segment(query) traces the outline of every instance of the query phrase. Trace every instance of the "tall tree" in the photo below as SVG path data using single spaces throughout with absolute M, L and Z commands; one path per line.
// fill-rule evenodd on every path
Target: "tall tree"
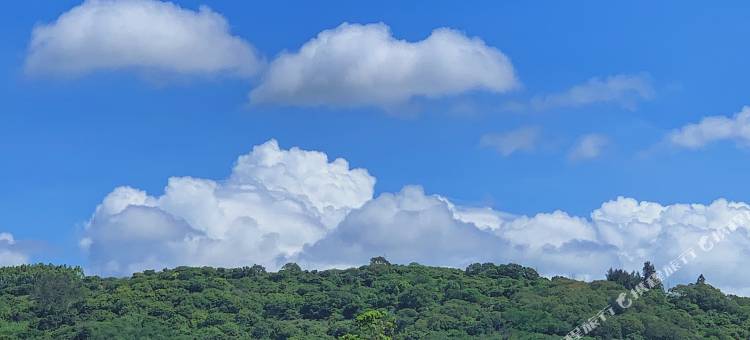
M 650 261 L 646 261 L 643 266 L 643 272 L 642 270 L 644 280 L 647 279 L 657 272 L 656 271 L 655 267 Z

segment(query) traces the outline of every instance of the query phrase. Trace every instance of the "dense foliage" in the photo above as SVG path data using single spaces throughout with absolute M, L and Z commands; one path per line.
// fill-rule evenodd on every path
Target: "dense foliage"
M 359 339 L 434 339 L 457 338 L 508 339 L 558 339 L 611 302 L 638 278 L 638 274 L 611 270 L 607 280 L 588 283 L 557 277 L 550 279 L 540 277 L 533 269 L 515 265 L 474 264 L 464 270 L 411 265 L 391 265 L 383 258 L 375 258 L 370 265 L 345 270 L 305 271 L 295 264 L 288 264 L 277 273 L 269 273 L 259 266 L 232 269 L 181 267 L 160 272 L 146 271 L 127 278 L 104 278 L 84 275 L 80 269 L 61 266 L 41 265 L 0 268 L 0 338 L 145 339 L 169 338 L 184 339 L 266 338 L 277 339 L 324 338 Z M 628 309 L 609 319 L 591 334 L 594 339 L 750 339 L 750 299 L 724 295 L 701 279 L 696 284 L 678 286 L 668 291 L 652 290 Z

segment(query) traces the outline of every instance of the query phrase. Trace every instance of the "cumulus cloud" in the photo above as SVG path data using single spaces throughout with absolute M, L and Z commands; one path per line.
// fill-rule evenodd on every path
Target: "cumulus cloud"
M 584 219 L 569 216 L 561 211 L 532 217 L 519 216 L 498 212 L 488 208 L 473 208 L 457 207 L 445 198 L 437 195 L 426 195 L 421 187 L 407 186 L 397 194 L 385 193 L 350 213 L 338 227 L 326 237 L 311 246 L 307 246 L 298 258 L 301 263 L 313 267 L 345 267 L 366 263 L 371 256 L 381 255 L 396 263 L 418 262 L 422 264 L 461 267 L 476 262 L 515 262 L 534 267 L 544 273 L 572 275 L 584 279 L 595 277 L 620 260 L 611 251 L 611 246 L 597 243 L 594 227 Z
M 254 148 L 252 152 L 239 158 L 230 176 L 222 181 L 187 177 L 171 178 L 161 196 L 152 196 L 138 189 L 122 186 L 109 194 L 96 209 L 87 226 L 81 245 L 89 253 L 90 267 L 99 274 L 124 274 L 145 269 L 187 265 L 242 266 L 258 263 L 275 270 L 286 261 L 296 261 L 309 268 L 349 267 L 366 263 L 371 256 L 383 256 L 396 263 L 419 262 L 423 264 L 462 267 L 473 262 L 518 263 L 536 268 L 541 274 L 570 276 L 581 279 L 600 279 L 609 267 L 639 270 L 645 261 L 652 261 L 661 269 L 691 247 L 698 257 L 669 278 L 671 284 L 694 281 L 701 272 L 715 285 L 734 293 L 750 295 L 746 287 L 750 274 L 743 267 L 750 250 L 750 204 L 719 199 L 709 204 L 662 204 L 621 197 L 604 203 L 588 216 L 575 216 L 563 211 L 525 215 L 515 215 L 487 207 L 458 206 L 440 195 L 428 194 L 419 186 L 406 186 L 398 193 L 383 193 L 373 199 L 374 178 L 363 169 L 351 169 L 344 159 L 329 160 L 323 153 L 295 148 L 284 150 L 273 140 Z M 14 239 L 4 234 L 0 236 L 0 254 L 6 254 Z M 732 233 L 718 241 L 712 237 L 725 227 Z M 13 263 L 25 262 L 16 258 Z
M 3 232 L 4 233 L 0 233 L 0 267 L 5 266 L 10 266 L 19 265 L 23 264 L 28 263 L 28 256 L 20 251 L 16 246 L 16 242 L 12 234 Z
M 590 159 L 598 157 L 609 143 L 609 138 L 600 134 L 586 134 L 579 139 L 570 151 L 568 156 L 572 160 L 577 160 Z
M 503 225 L 496 228 L 494 232 L 517 244 L 537 248 L 548 246 L 560 247 L 567 242 L 574 240 L 585 241 L 596 241 L 596 232 L 588 222 L 582 218 L 569 216 L 566 212 L 556 211 L 552 213 L 542 213 L 532 217 L 521 216 L 507 222 Z M 539 236 L 544 234 L 544 238 Z
M 464 266 L 474 262 L 485 260 L 505 251 L 506 246 L 500 239 L 483 232 L 474 225 L 456 219 L 447 202 L 436 196 L 426 196 L 420 187 L 408 186 L 396 194 L 385 193 L 349 214 L 335 231 L 306 250 L 301 257 L 301 261 L 315 266 L 330 267 L 352 266 L 364 263 L 373 255 L 383 255 L 397 263 L 418 262 L 422 264 Z
M 503 156 L 508 156 L 516 152 L 523 151 L 529 152 L 534 150 L 539 139 L 541 130 L 537 127 L 524 127 L 501 133 L 492 133 L 483 135 L 480 140 L 480 146 L 493 148 Z
M 635 269 L 646 259 L 650 259 L 656 263 L 658 270 L 668 265 L 686 250 L 693 249 L 696 253 L 696 258 L 670 278 L 672 284 L 694 281 L 697 276 L 702 273 L 714 284 L 728 291 L 744 295 L 750 295 L 746 284 L 750 279 L 750 274 L 743 270 L 744 260 L 750 251 L 750 205 L 740 202 L 732 202 L 722 199 L 717 200 L 708 205 L 698 204 L 677 204 L 664 206 L 653 202 L 639 202 L 631 198 L 620 198 L 604 204 L 592 214 L 592 219 L 599 231 L 601 241 L 616 246 L 624 266 Z M 720 240 L 713 238 L 725 229 L 730 234 Z
M 388 26 L 382 23 L 365 25 L 345 23 L 336 28 L 322 31 L 314 38 L 307 42 L 296 52 L 282 54 L 272 62 L 261 84 L 251 92 L 251 102 L 306 106 L 388 106 L 405 102 L 414 97 L 434 97 L 453 95 L 472 90 L 482 90 L 501 93 L 519 86 L 511 61 L 496 48 L 488 46 L 478 38 L 469 38 L 462 33 L 448 28 L 435 29 L 430 36 L 418 42 L 410 42 L 394 38 Z
M 275 140 L 254 147 L 252 152 L 239 158 L 229 178 L 223 181 L 185 177 L 170 178 L 162 196 L 154 197 L 140 190 L 128 187 L 117 188 L 102 201 L 89 222 L 81 246 L 88 250 L 93 270 L 107 274 L 122 274 L 144 269 L 186 264 L 197 265 L 238 266 L 256 263 L 275 268 L 279 259 L 296 254 L 306 244 L 315 242 L 336 226 L 350 210 L 361 206 L 372 198 L 375 179 L 362 169 L 351 169 L 344 159 L 329 160 L 323 153 L 298 149 L 281 150 Z
M 743 146 L 750 145 L 750 107 L 744 106 L 741 111 L 730 117 L 726 116 L 711 116 L 703 118 L 700 122 L 686 125 L 671 132 L 668 136 L 668 140 L 672 145 L 692 149 L 697 149 L 714 142 L 727 140 L 734 141 Z
M 184 75 L 210 75 L 223 74 L 239 76 L 248 76 L 257 72 L 263 62 L 250 44 L 238 37 L 231 35 L 227 21 L 219 14 L 204 6 L 195 11 L 182 8 L 173 3 L 151 0 L 88 0 L 64 13 L 54 22 L 34 27 L 26 61 L 26 70 L 32 74 L 76 76 L 100 70 L 135 69 L 140 71 Z
M 592 78 L 584 83 L 572 87 L 564 92 L 537 96 L 532 98 L 531 103 L 531 107 L 538 110 L 550 109 L 564 107 L 577 107 L 599 103 L 614 103 L 622 106 L 628 109 L 633 109 L 639 101 L 651 99 L 656 94 L 651 84 L 650 77 L 644 74 L 629 75 L 627 74 L 621 74 L 607 77 L 602 79 L 598 77 Z
M 443 197 L 425 194 L 420 187 L 407 187 L 397 194 L 386 193 L 351 212 L 335 230 L 315 244 L 307 246 L 297 259 L 309 267 L 345 267 L 366 263 L 369 257 L 382 255 L 397 263 L 417 262 L 434 265 L 462 267 L 471 262 L 514 262 L 534 267 L 544 275 L 562 275 L 588 280 L 601 278 L 609 267 L 639 270 L 645 261 L 653 261 L 661 271 L 688 249 L 695 251 L 697 258 L 672 275 L 668 280 L 671 284 L 691 282 L 701 273 L 711 278 L 711 282 L 731 292 L 748 295 L 750 291 L 745 286 L 750 274 L 741 274 L 744 259 L 750 251 L 750 205 L 719 199 L 710 204 L 677 204 L 664 206 L 653 202 L 643 202 L 623 197 L 607 202 L 592 212 L 589 218 L 573 216 L 561 211 L 526 216 L 503 213 L 489 208 L 470 208 L 456 206 Z M 713 238 L 721 228 L 728 228 L 733 233 L 719 241 Z

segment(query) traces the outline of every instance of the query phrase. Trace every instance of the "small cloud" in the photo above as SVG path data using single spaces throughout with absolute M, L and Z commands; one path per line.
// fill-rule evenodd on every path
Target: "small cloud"
M 635 108 L 636 104 L 640 101 L 652 99 L 655 93 L 651 83 L 650 77 L 645 74 L 639 74 L 633 75 L 621 74 L 607 77 L 603 79 L 598 77 L 592 78 L 582 84 L 576 85 L 565 91 L 560 93 L 536 96 L 532 98 L 530 104 L 531 108 L 538 110 L 542 110 L 565 107 L 579 107 L 599 103 L 614 103 L 631 110 Z
M 13 235 L 9 233 L 3 232 L 0 235 L 0 267 L 5 266 L 11 266 L 24 264 L 28 263 L 28 256 L 19 250 L 17 246 L 16 241 Z
M 25 66 L 28 73 L 35 75 L 76 76 L 102 70 L 135 69 L 140 71 L 181 75 L 208 75 L 225 74 L 244 77 L 252 75 L 258 71 L 263 63 L 261 58 L 250 44 L 238 37 L 230 34 L 228 24 L 224 17 L 204 6 L 197 11 L 188 10 L 169 2 L 149 0 L 96 1 L 88 0 L 64 13 L 53 23 L 40 25 L 34 28 Z
M 711 143 L 726 140 L 731 140 L 743 145 L 750 145 L 750 107 L 744 106 L 741 111 L 730 117 L 726 116 L 710 116 L 703 118 L 700 122 L 686 125 L 669 133 L 666 140 L 672 145 L 679 147 L 691 149 L 698 149 Z
M 588 134 L 581 137 L 569 153 L 569 159 L 574 160 L 592 159 L 600 156 L 604 148 L 605 148 L 611 143 L 607 136 L 600 134 Z
M 447 28 L 437 28 L 424 40 L 413 42 L 396 39 L 388 26 L 382 23 L 365 25 L 345 23 L 336 28 L 322 31 L 294 53 L 283 53 L 272 62 L 261 84 L 251 92 L 250 97 L 252 103 L 276 104 L 298 106 L 318 106 L 341 107 L 370 106 L 389 107 L 401 105 L 416 97 L 433 98 L 458 94 L 473 90 L 483 90 L 498 93 L 509 91 L 520 86 L 509 58 L 499 50 L 486 44 L 479 38 L 469 37 L 458 31 Z
M 496 149 L 502 156 L 508 156 L 516 152 L 523 151 L 529 152 L 534 150 L 539 139 L 541 132 L 538 127 L 523 127 L 521 128 L 501 133 L 492 133 L 483 135 L 480 141 L 480 145 L 484 147 L 490 147 Z

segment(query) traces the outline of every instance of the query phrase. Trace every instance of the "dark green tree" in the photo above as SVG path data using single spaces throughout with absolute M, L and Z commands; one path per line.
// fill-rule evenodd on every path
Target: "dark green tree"
M 391 264 L 385 257 L 379 256 L 378 257 L 374 257 L 370 259 L 370 266 L 385 265 L 391 265 Z
M 643 272 L 642 270 L 644 280 L 650 277 L 656 273 L 656 270 L 654 265 L 649 261 L 648 261 L 644 263 L 643 268 Z
M 257 267 L 228 268 L 184 267 L 139 273 L 126 278 L 104 278 L 85 275 L 78 269 L 63 266 L 37 265 L 0 268 L 0 339 L 229 339 L 242 338 L 282 339 L 301 338 L 328 339 L 345 337 L 352 339 L 558 339 L 608 305 L 616 305 L 624 286 L 643 279 L 639 274 L 616 269 L 608 271 L 606 280 L 583 282 L 561 277 L 543 278 L 530 268 L 514 264 L 483 263 L 461 270 L 420 265 L 376 265 L 341 270 L 305 271 L 291 263 L 281 271 L 266 273 Z M 750 298 L 727 295 L 706 283 L 675 286 L 666 294 L 648 292 L 633 300 L 631 308 L 617 308 L 617 313 L 588 335 L 588 339 L 750 339 Z

